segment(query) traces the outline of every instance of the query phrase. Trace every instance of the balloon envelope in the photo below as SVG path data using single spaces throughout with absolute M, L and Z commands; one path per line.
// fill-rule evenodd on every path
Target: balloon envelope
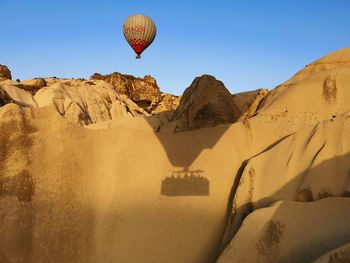
M 152 19 L 147 16 L 140 14 L 136 14 L 128 17 L 124 23 L 123 28 L 123 32 L 126 39 L 129 44 L 133 49 L 137 55 L 136 58 L 140 58 L 141 53 L 152 43 L 156 35 L 156 28 L 155 24 Z

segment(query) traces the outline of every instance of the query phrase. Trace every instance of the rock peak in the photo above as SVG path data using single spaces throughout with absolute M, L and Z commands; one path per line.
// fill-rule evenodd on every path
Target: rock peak
M 9 69 L 6 65 L 1 65 L 0 63 L 0 79 L 8 79 L 12 80 L 11 71 Z
M 203 75 L 199 77 L 196 77 L 190 86 L 185 91 L 180 101 L 179 106 L 171 120 L 178 122 L 175 131 L 179 131 L 192 130 L 205 127 L 210 127 L 224 123 L 232 123 L 238 119 L 241 115 L 240 111 L 233 101 L 232 96 L 223 83 L 210 75 Z

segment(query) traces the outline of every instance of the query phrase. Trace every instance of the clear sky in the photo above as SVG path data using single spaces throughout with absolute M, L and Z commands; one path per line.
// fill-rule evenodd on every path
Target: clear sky
M 95 72 L 104 73 L 118 72 L 140 76 L 149 74 L 155 77 L 162 90 L 180 95 L 197 75 L 210 74 L 223 81 L 231 93 L 262 88 L 271 88 L 286 80 L 310 62 L 334 50 L 350 46 L 350 0 L 344 0 L 215 0 L 176 0 L 172 1 L 160 0 L 102 0 L 98 1 L 82 0 L 0 0 L 1 31 L 0 36 L 0 64 L 8 65 L 12 72 L 13 78 L 28 79 L 35 77 L 82 77 L 87 78 Z M 142 13 L 151 17 L 157 25 L 158 34 L 154 42 L 143 54 L 141 60 L 136 60 L 133 52 L 124 39 L 122 32 L 122 24 L 127 16 L 135 13 Z

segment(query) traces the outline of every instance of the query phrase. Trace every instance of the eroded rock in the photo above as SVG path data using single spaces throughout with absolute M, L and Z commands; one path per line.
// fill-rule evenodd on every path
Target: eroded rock
M 137 78 L 130 75 L 126 75 L 115 72 L 111 74 L 106 75 L 102 75 L 98 73 L 93 74 L 90 78 L 90 80 L 103 80 L 110 84 L 116 92 L 118 94 L 122 94 L 126 95 L 140 107 L 149 113 L 151 113 L 153 109 L 154 105 L 157 105 L 161 99 L 161 93 L 156 81 L 153 77 L 147 75 L 143 78 Z
M 11 72 L 7 66 L 5 65 L 1 65 L 0 63 L 0 80 L 3 79 L 8 79 L 12 80 Z
M 213 76 L 208 75 L 204 75 L 196 78 L 192 83 L 189 88 L 187 88 L 181 98 L 180 103 L 172 118 L 172 121 L 177 121 L 175 131 L 179 132 L 180 131 L 194 130 L 199 128 L 210 127 L 225 123 L 234 123 L 242 115 L 241 111 L 233 101 L 232 96 L 221 81 L 216 80 Z

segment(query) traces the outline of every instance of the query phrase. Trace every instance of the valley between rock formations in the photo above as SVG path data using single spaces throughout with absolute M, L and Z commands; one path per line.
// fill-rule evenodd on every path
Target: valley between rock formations
M 222 82 L 209 75 L 198 76 L 180 97 L 161 92 L 155 79 L 150 76 L 141 78 L 115 73 L 107 75 L 95 74 L 88 80 L 82 79 L 40 78 L 24 81 L 12 79 L 11 71 L 4 65 L 0 67 L 0 262 L 12 262 L 190 262 L 350 262 L 350 95 L 350 47 L 329 54 L 309 64 L 290 79 L 270 91 L 263 89 L 231 95 Z

